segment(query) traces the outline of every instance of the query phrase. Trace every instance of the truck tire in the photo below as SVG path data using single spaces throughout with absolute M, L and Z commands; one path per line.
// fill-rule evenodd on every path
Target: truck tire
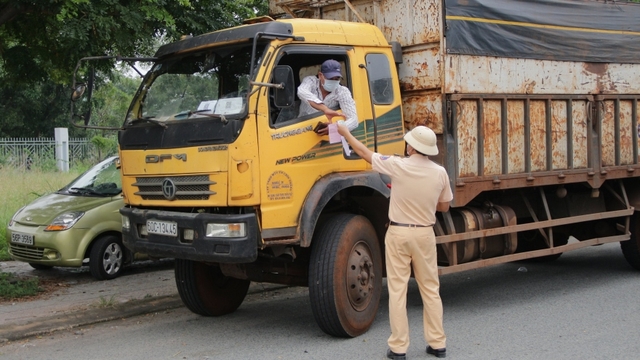
M 517 251 L 517 253 L 548 248 L 543 237 L 539 234 L 538 230 L 533 230 L 527 233 L 529 235 L 525 238 L 524 234 L 519 236 Z M 558 260 L 563 253 L 557 253 L 555 254 L 522 260 L 524 262 L 549 263 Z M 562 246 L 567 244 L 569 237 L 563 233 L 555 232 L 553 233 L 555 246 Z
M 120 275 L 124 264 L 124 249 L 120 238 L 114 235 L 107 235 L 97 239 L 92 246 L 89 259 L 89 266 L 91 275 L 98 280 L 108 280 L 113 279 Z
M 542 263 L 549 263 L 555 261 L 559 259 L 563 253 L 557 253 L 550 255 L 544 256 L 531 259 L 532 261 Z M 569 236 L 561 233 L 554 233 L 554 238 L 555 246 L 560 246 L 567 245 L 568 243 Z
M 355 337 L 367 331 L 375 319 L 381 295 L 382 283 L 382 260 L 380 246 L 374 229 L 368 219 L 360 215 L 346 214 L 337 214 L 328 219 L 318 228 L 313 240 L 309 269 L 309 296 L 315 320 L 325 333 L 338 337 Z
M 636 212 L 631 218 L 630 225 L 630 229 L 631 235 L 629 240 L 623 241 L 620 242 L 622 252 L 625 258 L 630 265 L 637 270 L 640 270 L 640 218 Z
M 175 259 L 175 279 L 179 294 L 183 302 L 191 312 L 204 316 L 219 316 L 234 312 L 241 304 L 246 296 L 250 284 L 249 280 L 238 279 L 225 276 L 217 266 L 212 266 L 189 260 Z

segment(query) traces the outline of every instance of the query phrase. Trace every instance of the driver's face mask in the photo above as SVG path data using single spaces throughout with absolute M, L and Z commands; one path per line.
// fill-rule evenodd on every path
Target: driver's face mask
M 329 92 L 332 92 L 339 86 L 340 80 L 333 80 L 325 79 L 323 86 L 324 89 Z

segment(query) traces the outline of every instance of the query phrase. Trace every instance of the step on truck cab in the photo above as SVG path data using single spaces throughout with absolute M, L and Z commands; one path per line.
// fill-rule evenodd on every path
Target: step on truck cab
M 251 281 L 307 286 L 315 319 L 324 332 L 335 336 L 352 337 L 365 333 L 375 318 L 381 294 L 389 183 L 347 148 L 313 132 L 318 122 L 327 120 L 322 113 L 300 116 L 296 89 L 304 77 L 316 75 L 323 60 L 334 59 L 342 63 L 342 84 L 349 88 L 356 103 L 359 123 L 352 133 L 375 152 L 404 155 L 403 132 L 422 123 L 437 132 L 440 154 L 434 159 L 448 170 L 454 195 L 451 210 L 438 214 L 436 228 L 439 271 L 443 274 L 529 258 L 551 261 L 567 251 L 609 242 L 620 242 L 627 261 L 640 270 L 637 205 L 640 200 L 638 153 L 638 117 L 640 93 L 639 4 L 560 0 L 542 2 L 493 0 L 353 1 L 271 0 L 271 18 L 254 19 L 245 25 L 188 38 L 160 47 L 135 97 L 118 135 L 125 206 L 122 210 L 124 244 L 133 251 L 176 259 L 176 285 L 186 306 L 195 313 L 212 316 L 233 312 L 242 302 Z

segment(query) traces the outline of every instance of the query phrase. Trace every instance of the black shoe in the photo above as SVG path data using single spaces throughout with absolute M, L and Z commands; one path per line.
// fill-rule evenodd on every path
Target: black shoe
M 387 358 L 395 360 L 406 360 L 406 353 L 399 354 L 394 352 L 390 349 L 388 349 L 387 354 Z
M 436 349 L 434 349 L 430 346 L 429 345 L 426 349 L 426 353 L 434 356 L 438 358 L 445 358 L 446 356 L 446 348 Z

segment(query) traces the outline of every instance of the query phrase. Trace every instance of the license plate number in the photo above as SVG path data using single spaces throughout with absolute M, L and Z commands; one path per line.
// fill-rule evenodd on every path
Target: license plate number
M 161 221 L 152 220 L 148 220 L 146 225 L 148 233 L 160 235 L 171 236 L 177 236 L 177 223 L 173 222 Z
M 33 235 L 18 233 L 13 232 L 11 235 L 11 242 L 14 243 L 29 245 L 34 245 L 34 237 Z

